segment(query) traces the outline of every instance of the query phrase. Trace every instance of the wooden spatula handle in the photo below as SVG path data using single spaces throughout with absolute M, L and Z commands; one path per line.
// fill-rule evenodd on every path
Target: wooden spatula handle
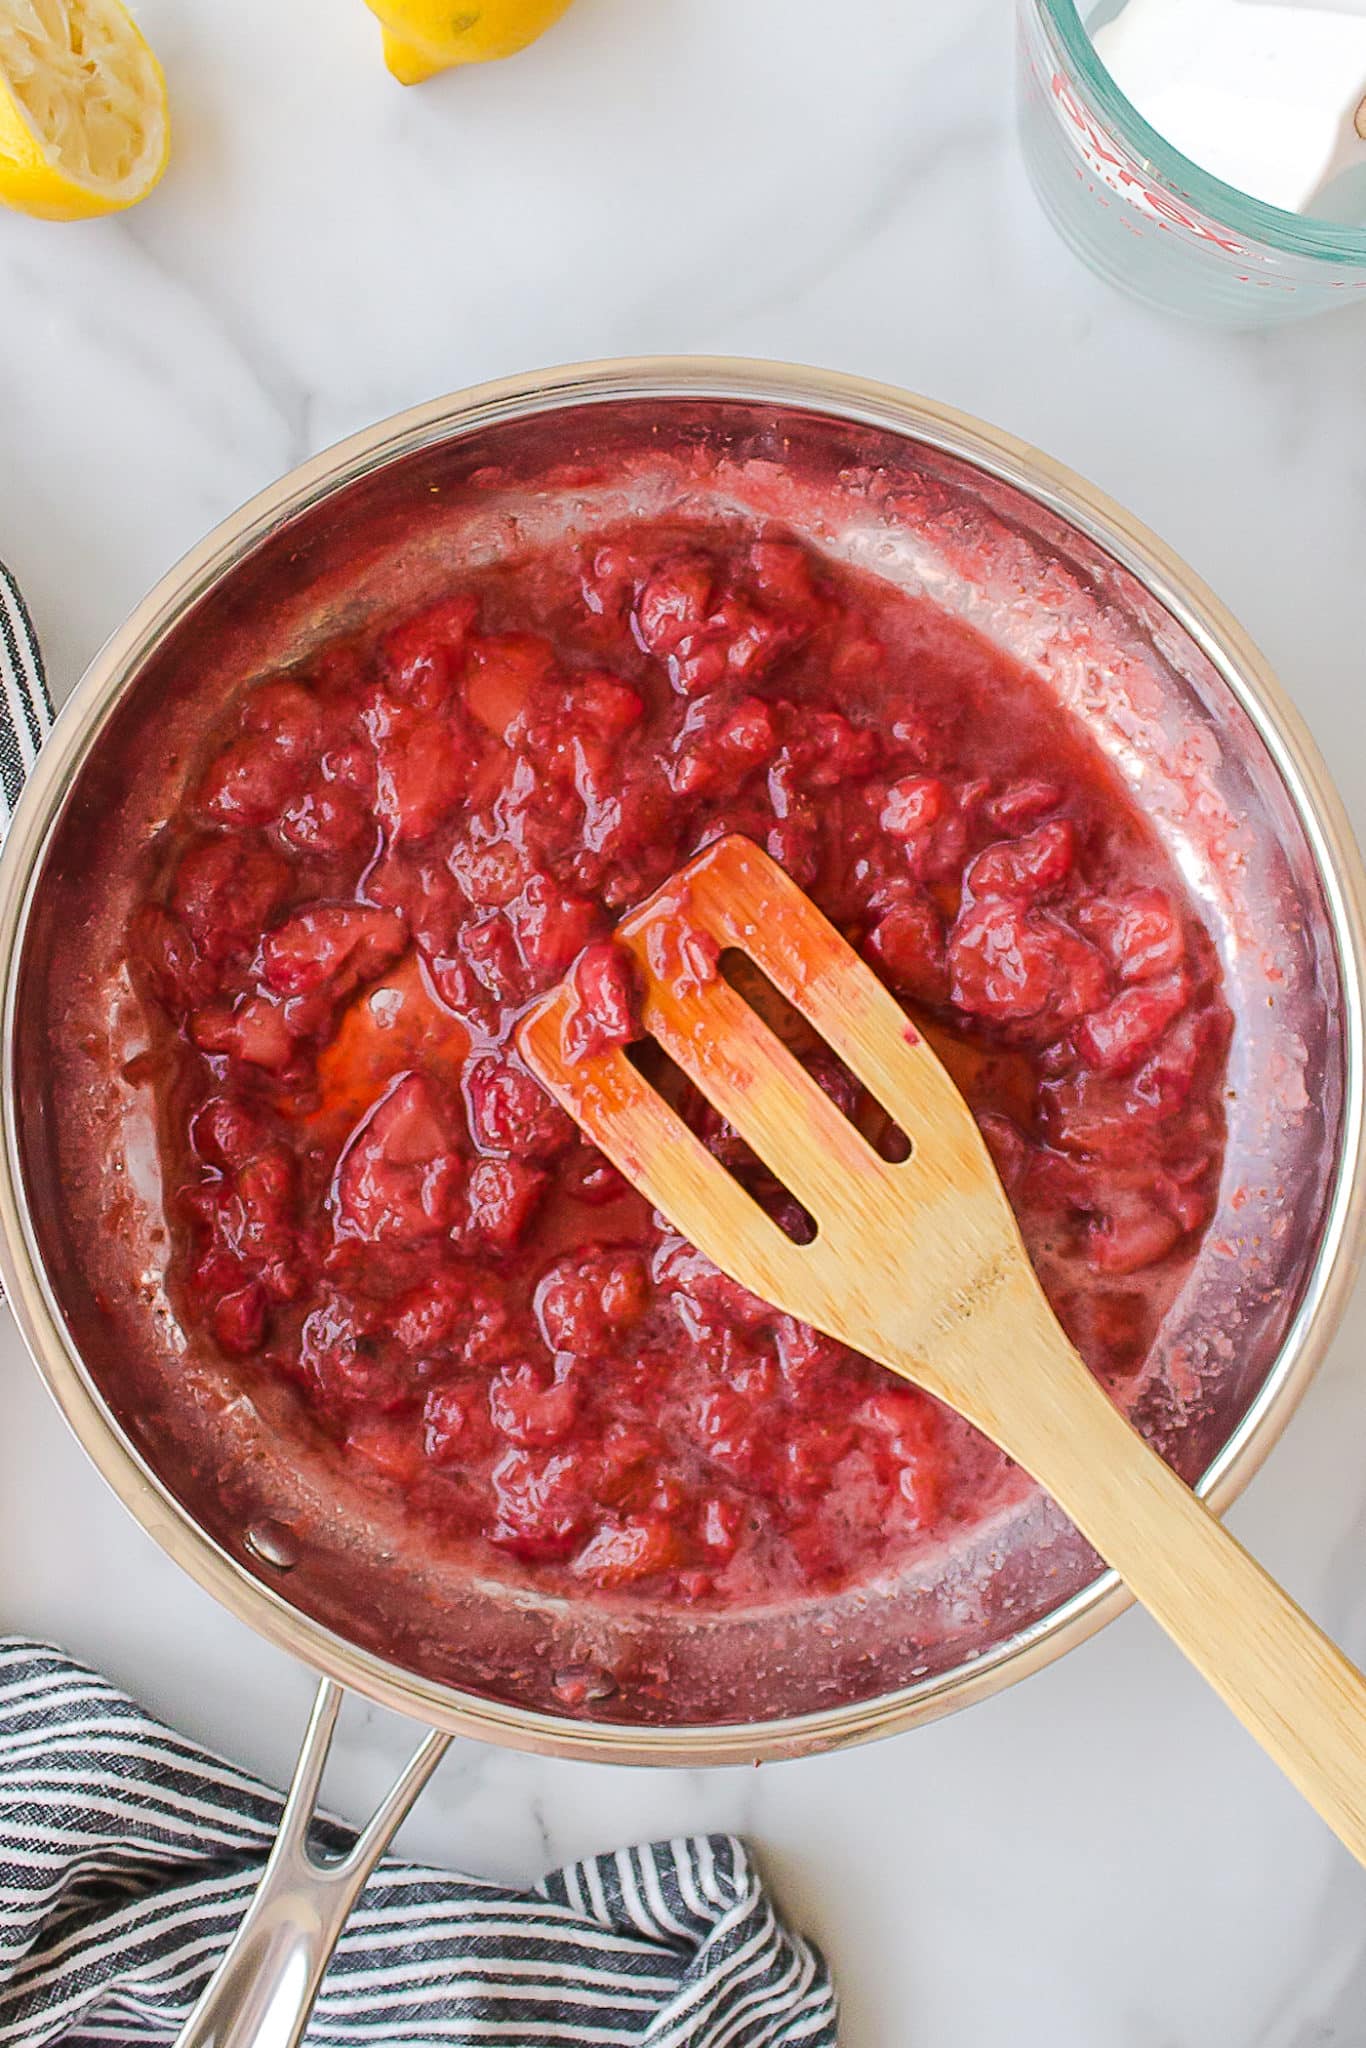
M 1015 1385 L 1021 1394 L 973 1417 L 1038 1479 L 1359 1861 L 1366 1863 L 1366 1679 L 1129 1424 L 1055 1327 L 1041 1327 L 1009 1377 L 996 1372 L 993 1393 Z
M 976 1121 L 933 1051 L 881 982 L 774 862 L 751 842 L 732 834 L 708 847 L 618 928 L 645 989 L 642 1024 L 813 1217 L 815 1237 L 798 1246 L 758 1207 L 617 1046 L 586 1060 L 567 1035 L 581 1002 L 573 976 L 523 1018 L 518 1044 L 533 1070 L 624 1175 L 736 1283 L 938 1395 L 1038 1478 L 1355 1855 L 1366 1864 L 1366 1681 L 1126 1423 L 1069 1343 L 1045 1298 Z M 840 1057 L 911 1142 L 905 1160 L 882 1160 L 725 975 L 674 971 L 686 933 L 741 951 Z

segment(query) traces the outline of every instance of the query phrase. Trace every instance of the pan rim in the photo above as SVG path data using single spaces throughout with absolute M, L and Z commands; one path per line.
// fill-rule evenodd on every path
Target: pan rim
M 222 522 L 160 579 L 93 660 L 63 711 L 26 787 L 0 859 L 0 1055 L 6 1080 L 0 1148 L 0 1276 L 30 1353 L 56 1402 L 98 1471 L 152 1538 L 235 1616 L 309 1665 L 381 1704 L 452 1733 L 572 1759 L 695 1767 L 802 1755 L 855 1743 L 938 1717 L 1014 1683 L 1089 1637 L 1130 1603 L 1113 1571 L 973 1661 L 868 1700 L 775 1721 L 674 1726 L 582 1721 L 499 1702 L 421 1677 L 353 1644 L 300 1611 L 209 1537 L 123 1434 L 72 1344 L 40 1254 L 21 1176 L 14 1074 L 18 966 L 43 862 L 66 797 L 119 702 L 159 642 L 213 585 L 280 528 L 381 466 L 482 427 L 590 404 L 642 398 L 770 403 L 888 431 L 949 455 L 1022 492 L 1106 551 L 1162 605 L 1205 655 L 1265 745 L 1310 849 L 1325 900 L 1345 995 L 1343 1127 L 1323 1230 L 1303 1296 L 1261 1390 L 1196 1488 L 1216 1510 L 1231 1503 L 1269 1454 L 1315 1373 L 1342 1315 L 1366 1224 L 1363 1034 L 1366 880 L 1353 833 L 1319 751 L 1263 656 L 1217 598 L 1158 537 L 1066 466 L 972 415 L 884 384 L 803 366 L 737 358 L 681 356 L 613 359 L 558 367 L 484 384 L 412 408 L 350 437 L 274 482 Z

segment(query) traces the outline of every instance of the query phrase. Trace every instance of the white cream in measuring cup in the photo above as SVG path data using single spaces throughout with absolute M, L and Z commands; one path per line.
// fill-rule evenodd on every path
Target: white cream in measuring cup
M 1121 90 L 1154 129 L 1192 162 L 1246 194 L 1294 213 L 1366 220 L 1366 0 L 1156 0 L 1127 0 L 1116 14 L 1103 5 L 1092 13 L 1093 47 Z

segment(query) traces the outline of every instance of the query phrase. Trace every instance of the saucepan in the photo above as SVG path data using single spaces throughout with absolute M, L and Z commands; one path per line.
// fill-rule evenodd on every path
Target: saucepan
M 759 362 L 662 359 L 594 364 L 488 385 L 380 424 L 292 473 L 226 522 L 158 585 L 91 665 L 40 759 L 0 860 L 5 1135 L 0 1150 L 0 1271 L 32 1355 L 85 1449 L 143 1527 L 233 1613 L 320 1672 L 323 1684 L 267 1884 L 192 2029 L 199 2040 L 296 2039 L 348 1905 L 452 1733 L 568 1757 L 688 1766 L 800 1756 L 906 1727 L 979 1700 L 1058 1656 L 1120 1611 L 1124 1592 L 1048 1499 L 1026 1489 L 959 1545 L 846 1591 L 748 1612 L 661 1612 L 621 1597 L 565 1601 L 445 1554 L 373 1488 L 362 1491 L 285 1437 L 269 1393 L 187 1350 L 166 1287 L 155 1134 L 137 1077 L 135 1008 L 120 952 L 139 861 L 206 718 L 226 690 L 394 607 L 423 602 L 463 569 L 636 514 L 748 512 L 787 523 L 828 553 L 924 593 L 1021 660 L 1088 726 L 1182 873 L 1219 950 L 1234 1021 L 1220 1207 L 1161 1330 L 1135 1409 L 1148 1436 L 1216 1508 L 1231 1500 L 1274 1443 L 1319 1361 L 1341 1310 L 1362 1228 L 1362 874 L 1354 842 L 1319 756 L 1256 649 L 1200 582 L 1122 510 L 1036 450 L 945 407 L 848 377 Z M 433 1731 L 349 1858 L 321 1870 L 306 1846 L 313 1801 L 343 1688 L 416 1718 Z

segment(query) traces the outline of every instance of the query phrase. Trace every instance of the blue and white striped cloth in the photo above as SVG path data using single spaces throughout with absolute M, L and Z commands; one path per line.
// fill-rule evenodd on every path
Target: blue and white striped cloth
M 779 1922 L 743 1845 L 731 1836 L 686 1837 L 605 1855 L 553 1872 L 528 1892 L 387 1859 L 369 1881 L 322 1988 L 306 2040 L 332 2048 L 487 2048 L 836 2048 L 836 2004 L 820 1954 Z M 155 2043 L 172 2041 L 244 1913 L 279 1819 L 281 1796 L 167 1729 L 97 1674 L 40 1643 L 0 1640 L 0 2045 Z M 0 832 L 53 718 L 35 637 L 15 585 L 0 566 Z M 345 1830 L 323 1827 L 327 1847 L 343 1847 Z
M 0 836 L 12 815 L 25 779 L 52 724 L 53 712 L 36 635 L 18 588 L 4 564 L 0 562 Z
M 835 1998 L 820 1955 L 779 1923 L 743 1845 L 731 1836 L 687 1837 L 603 1855 L 553 1872 L 528 1892 L 389 1859 L 367 1885 L 323 1986 L 307 2038 L 314 2044 L 504 2044 L 504 2048 L 835 2048 Z M 157 2043 L 174 2037 L 245 1910 L 279 1818 L 280 1796 L 165 1728 L 105 1680 L 49 1647 L 16 1638 L 0 1644 L 0 2043 Z M 345 1830 L 324 1826 L 325 1847 L 344 1847 Z

